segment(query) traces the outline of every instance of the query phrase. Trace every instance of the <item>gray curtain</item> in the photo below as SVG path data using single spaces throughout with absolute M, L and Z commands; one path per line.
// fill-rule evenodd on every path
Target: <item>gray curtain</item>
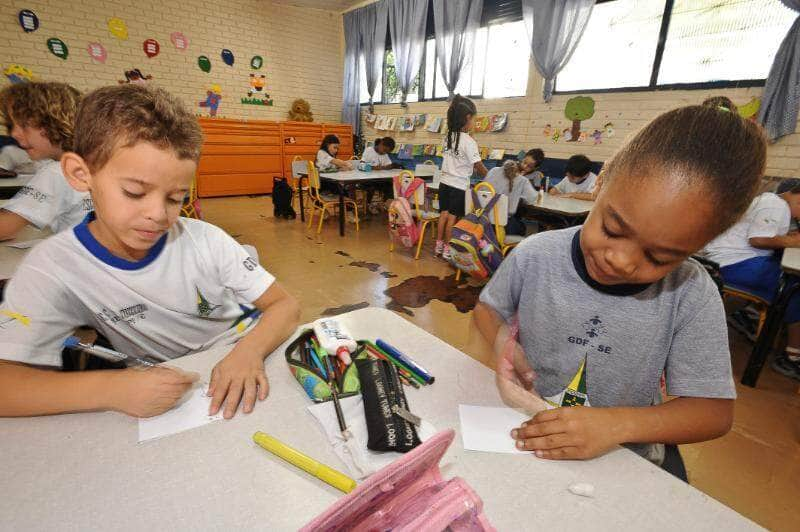
M 425 30 L 428 0 L 389 0 L 389 25 L 394 56 L 398 85 L 401 91 L 401 106 L 406 106 L 406 99 L 413 80 L 419 71 L 425 43 Z
M 361 39 L 361 44 L 365 61 L 365 71 L 366 83 L 369 96 L 369 103 L 370 113 L 374 112 L 373 99 L 378 79 L 382 77 L 389 7 L 387 0 L 381 0 L 360 9 L 359 27 Z
M 480 22 L 483 5 L 483 0 L 433 0 L 433 5 L 436 47 L 436 56 L 438 60 L 443 81 L 448 90 L 448 99 L 452 99 L 463 69 L 472 58 L 475 38 Z
M 360 84 L 359 59 L 361 52 L 359 24 L 360 20 L 359 9 L 344 14 L 343 18 L 345 37 L 345 57 L 343 81 L 343 97 L 342 122 L 351 124 L 353 128 L 353 134 L 358 135 L 360 131 Z
M 775 140 L 781 137 L 795 132 L 800 104 L 800 17 L 798 16 L 782 42 L 776 54 L 766 82 L 759 111 L 758 119 L 764 126 L 770 140 Z M 780 0 L 788 7 L 800 13 L 800 0 Z
M 545 103 L 551 100 L 555 77 L 568 62 L 583 34 L 596 0 L 522 0 L 523 19 L 527 29 L 536 68 L 545 80 L 543 95 Z

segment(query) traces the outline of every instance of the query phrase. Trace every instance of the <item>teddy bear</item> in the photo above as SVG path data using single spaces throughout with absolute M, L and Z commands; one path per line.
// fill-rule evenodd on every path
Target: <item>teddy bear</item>
M 296 99 L 292 104 L 288 114 L 288 119 L 294 121 L 313 122 L 313 114 L 310 110 L 310 106 L 308 102 L 303 99 Z

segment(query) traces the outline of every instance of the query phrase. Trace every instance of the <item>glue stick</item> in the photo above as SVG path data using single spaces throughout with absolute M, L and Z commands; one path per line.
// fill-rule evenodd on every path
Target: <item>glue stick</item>
M 328 318 L 323 318 L 314 322 L 313 329 L 318 341 L 322 347 L 329 355 L 333 355 L 340 359 L 346 365 L 352 364 L 350 354 L 356 351 L 357 347 L 357 343 L 341 323 L 334 319 Z

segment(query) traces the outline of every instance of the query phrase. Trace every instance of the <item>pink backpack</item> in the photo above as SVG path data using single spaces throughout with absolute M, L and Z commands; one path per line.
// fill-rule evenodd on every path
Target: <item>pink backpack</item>
M 478 532 L 495 530 L 483 513 L 483 504 L 480 498 L 462 478 L 443 480 L 438 466 L 439 462 L 454 438 L 455 432 L 451 429 L 440 432 L 419 446 L 372 475 L 353 491 L 340 499 L 323 513 L 302 528 L 300 532 L 335 531 L 365 531 L 390 530 L 394 532 L 406 532 L 432 530 L 440 531 L 445 529 L 457 532 Z
M 408 248 L 413 247 L 417 242 L 420 236 L 419 224 L 415 222 L 412 208 L 408 199 L 413 197 L 417 188 L 424 185 L 424 181 L 419 178 L 414 178 L 412 182 L 403 190 L 401 181 L 399 176 L 395 176 L 393 180 L 396 198 L 392 200 L 388 209 L 390 238 Z

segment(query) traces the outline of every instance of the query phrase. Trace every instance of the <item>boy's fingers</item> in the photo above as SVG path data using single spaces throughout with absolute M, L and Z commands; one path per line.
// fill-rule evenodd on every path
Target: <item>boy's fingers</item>
M 213 393 L 211 404 L 210 403 L 209 415 L 216 415 L 220 409 L 222 403 L 226 396 L 226 394 L 230 385 L 230 380 L 226 380 L 225 382 L 219 382 L 219 378 Z
M 258 385 L 258 396 L 259 400 L 265 400 L 268 394 L 269 390 L 269 385 L 268 380 L 265 374 L 261 373 L 256 377 Z
M 215 366 L 212 370 L 210 377 L 210 381 L 206 395 L 209 396 L 213 396 L 217 383 L 219 379 L 219 371 Z
M 561 420 L 556 420 L 538 423 L 527 423 L 519 428 L 512 431 L 512 437 L 515 439 L 520 440 L 556 434 L 565 433 L 566 429 L 564 422 Z
M 243 405 L 243 413 L 249 413 L 252 411 L 255 404 L 257 391 L 257 384 L 255 378 L 247 378 L 244 384 Z
M 578 447 L 568 446 L 555 449 L 543 450 L 536 450 L 535 454 L 538 458 L 559 460 L 558 459 L 566 460 L 569 459 L 580 459 L 581 457 Z
M 572 442 L 568 434 L 554 434 L 522 440 L 517 440 L 516 445 L 519 450 L 549 450 L 561 448 L 570 445 Z
M 235 414 L 242 396 L 244 385 L 243 381 L 231 382 L 231 383 L 227 391 L 227 396 L 225 400 L 225 406 L 223 416 L 226 419 L 231 419 Z

